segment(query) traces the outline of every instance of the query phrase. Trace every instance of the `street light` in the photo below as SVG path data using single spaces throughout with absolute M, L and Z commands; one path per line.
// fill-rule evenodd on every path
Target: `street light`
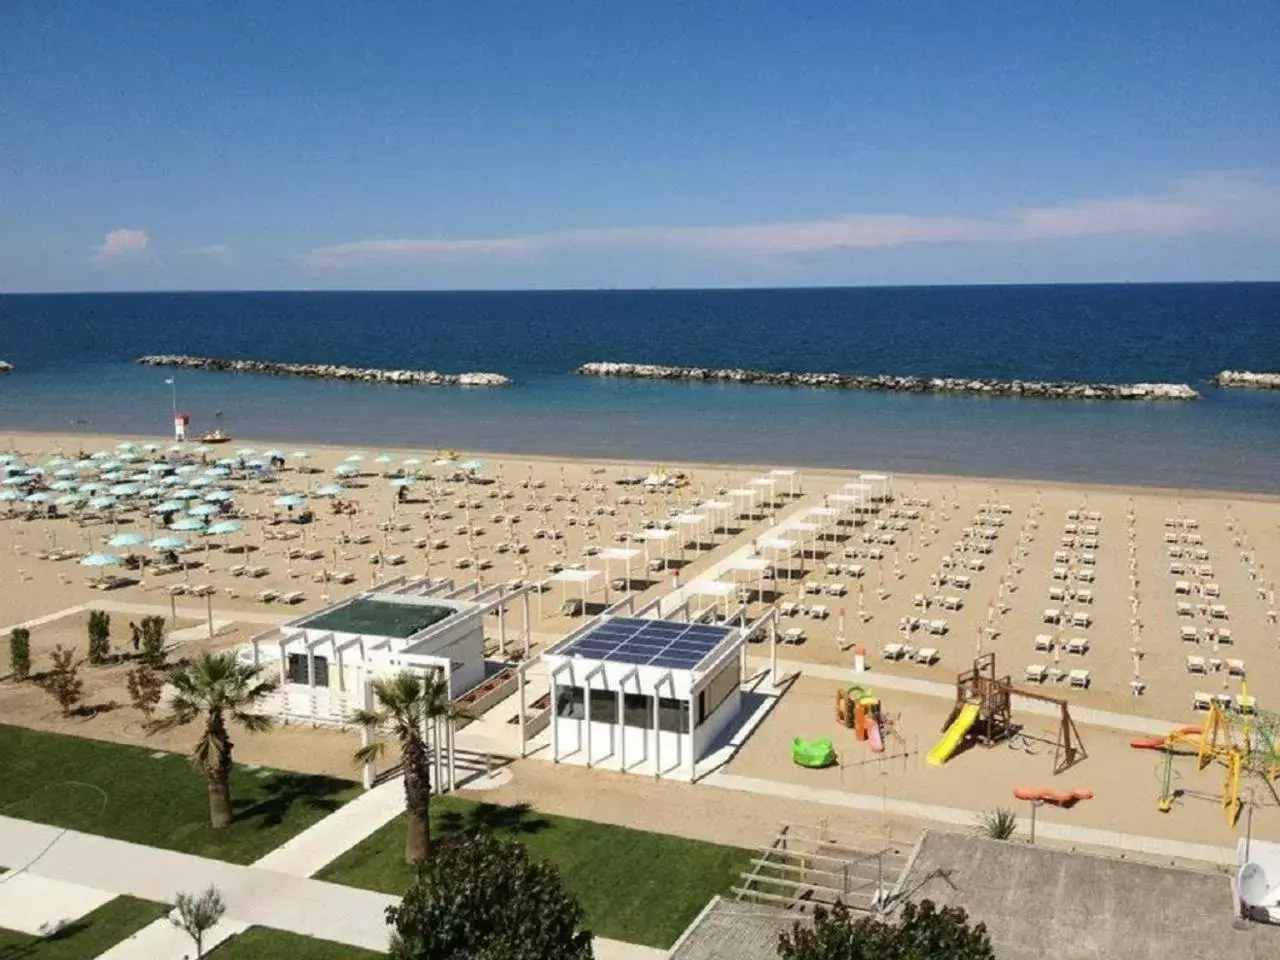
M 171 386 L 172 400 L 172 411 L 175 421 L 177 417 L 176 383 L 176 377 L 170 377 L 165 379 L 165 383 Z

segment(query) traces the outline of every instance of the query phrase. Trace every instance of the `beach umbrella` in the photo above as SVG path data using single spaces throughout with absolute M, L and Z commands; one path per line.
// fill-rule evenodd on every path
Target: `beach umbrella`
M 87 458 L 79 460 L 73 465 L 77 472 L 83 472 L 96 469 L 97 467 L 97 462 Z
M 169 529 L 176 531 L 187 532 L 203 532 L 206 526 L 203 520 L 191 517 L 180 519 L 169 525 Z
M 152 513 L 164 513 L 182 511 L 185 507 L 184 502 L 173 500 L 168 500 L 159 504 L 152 508 Z
M 239 459 L 256 455 L 258 452 L 256 448 L 246 447 L 236 451 L 236 455 Z
M 234 533 L 241 531 L 244 526 L 239 521 L 231 520 L 224 520 L 213 524 L 206 529 L 206 534 L 219 535 Z
M 138 546 L 145 542 L 145 538 L 141 534 L 129 532 L 116 534 L 108 542 L 109 545 L 115 547 L 125 547 Z
M 483 460 L 475 459 L 465 461 L 462 465 L 462 468 L 469 472 L 478 472 L 482 470 L 485 464 Z
M 59 479 L 50 484 L 50 488 L 57 491 L 69 491 L 77 488 L 77 484 L 74 480 L 68 479 Z
M 322 497 L 334 497 L 339 496 L 346 492 L 346 488 L 339 484 L 330 484 L 319 488 L 315 492 L 316 495 Z
M 25 473 L 29 476 L 36 477 L 43 476 L 46 472 L 44 468 L 39 466 L 30 466 L 25 468 Z
M 171 498 L 178 500 L 199 499 L 201 495 L 199 491 L 189 488 L 183 488 L 170 493 Z
M 250 468 L 263 468 L 267 467 L 267 463 L 260 459 L 253 459 L 246 462 L 246 466 Z
M 122 483 L 113 486 L 109 489 L 109 493 L 114 496 L 121 497 L 136 496 L 140 489 L 137 485 L 130 483 Z
M 101 510 L 113 508 L 118 502 L 116 498 L 112 496 L 99 496 L 89 501 L 90 508 L 97 510 Z
M 137 471 L 127 477 L 128 482 L 147 483 L 151 482 L 152 476 L 148 473 L 144 471 Z
M 215 490 L 204 495 L 204 500 L 210 502 L 222 502 L 234 499 L 234 493 L 224 490 Z
M 227 458 L 226 457 L 215 460 L 214 465 L 219 467 L 232 468 L 238 467 L 239 463 L 236 458 Z
M 351 453 L 345 458 L 347 462 L 362 462 L 367 457 L 362 451 L 356 451 Z
M 16 462 L 19 458 L 16 454 L 8 453 L 0 454 L 0 465 L 7 465 Z
M 198 454 L 207 454 L 213 452 L 213 447 L 203 444 L 194 448 L 194 452 Z
M 423 463 L 422 459 L 414 457 L 416 458 L 409 458 L 403 461 L 403 466 L 419 466 Z
M 13 486 L 24 485 L 33 482 L 35 478 L 33 477 L 20 474 L 16 474 L 5 478 L 3 482 L 6 485 Z
M 221 479 L 230 476 L 230 470 L 225 467 L 215 466 L 204 471 L 204 475 L 208 477 Z
M 54 475 L 60 479 L 74 479 L 77 475 L 76 470 L 69 468 L 64 468 L 56 471 Z
M 73 493 L 62 496 L 54 502 L 59 506 L 74 506 L 83 502 L 86 498 L 83 494 Z M 0 501 L 5 498 L 0 493 Z
M 105 461 L 100 463 L 98 469 L 102 472 L 112 472 L 120 469 L 123 465 L 120 461 L 116 460 Z
M 18 491 L 13 489 L 0 490 L 0 501 L 16 501 L 22 498 L 22 494 Z
M 344 477 L 349 477 L 358 475 L 359 471 L 357 467 L 349 464 L 342 464 L 333 469 L 333 474 Z
M 187 511 L 188 514 L 195 516 L 208 516 L 216 514 L 220 512 L 220 507 L 215 504 L 202 502 L 190 507 Z
M 163 496 L 165 491 L 161 487 L 155 486 L 151 486 L 141 490 L 139 496 L 146 498 L 157 498 Z
M 284 458 L 284 452 L 278 449 L 272 448 L 263 452 L 262 456 L 263 456 L 269 459 L 280 458 Z
M 59 468 L 67 466 L 72 462 L 69 458 L 59 456 L 50 459 L 44 464 L 48 468 Z
M 175 443 L 168 447 L 168 453 L 175 453 L 179 454 L 183 452 L 183 447 L 181 443 Z
M 167 463 L 152 463 L 147 468 L 147 472 L 151 474 L 162 474 L 167 473 L 172 469 Z
M 159 480 L 160 485 L 168 487 L 183 486 L 186 482 L 185 478 L 175 475 L 168 475 L 163 477 Z
M 191 488 L 197 488 L 202 489 L 211 486 L 216 482 L 214 478 L 205 477 L 201 476 L 191 480 L 188 485 Z
M 46 502 L 52 499 L 52 494 L 46 491 L 38 491 L 28 495 L 24 499 L 25 502 L 40 503 Z
M 112 554 L 97 553 L 90 554 L 80 559 L 79 565 L 89 567 L 103 567 L 120 565 L 122 562 L 121 558 Z
M 109 451 L 103 450 L 98 450 L 89 455 L 89 460 L 98 461 L 109 460 L 112 455 Z
M 134 463 L 144 459 L 138 451 L 130 449 L 119 454 L 119 459 L 126 463 Z
M 404 488 L 412 486 L 415 483 L 414 478 L 410 477 L 400 477 L 390 481 L 390 486 L 400 488 Z
M 305 498 L 296 494 L 288 494 L 276 497 L 273 501 L 273 507 L 290 508 L 300 506 L 305 503 Z
M 153 539 L 148 545 L 151 549 L 158 550 L 176 550 L 181 549 L 187 546 L 187 541 L 180 537 L 168 536 Z
M 150 442 L 143 445 L 142 449 L 144 452 L 153 454 L 159 451 L 160 445 L 154 442 Z
M 120 470 L 106 472 L 99 474 L 99 480 L 113 484 L 125 481 L 125 474 Z
M 376 463 L 385 464 L 391 463 L 395 461 L 395 457 L 386 453 L 382 453 L 375 460 Z
M 184 476 L 197 472 L 200 468 L 197 464 L 183 464 L 175 469 L 175 473 L 179 475 Z
M 80 492 L 88 494 L 96 493 L 107 489 L 107 484 L 97 481 L 91 481 L 80 486 Z

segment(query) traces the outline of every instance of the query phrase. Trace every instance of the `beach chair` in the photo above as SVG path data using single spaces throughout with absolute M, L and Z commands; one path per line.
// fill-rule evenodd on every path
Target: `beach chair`
M 1189 602 L 1183 601 L 1179 601 L 1176 605 L 1176 612 L 1179 617 L 1189 617 L 1194 615 L 1194 608 Z
M 1088 689 L 1091 682 L 1090 675 L 1090 671 L 1086 669 L 1074 669 L 1069 671 L 1068 676 L 1069 686 L 1084 689 Z
M 1214 629 L 1212 633 L 1212 638 L 1216 643 L 1224 645 L 1233 645 L 1233 638 L 1232 631 L 1228 628 L 1220 627 Z
M 279 595 L 277 591 L 269 589 L 261 591 L 255 595 L 254 600 L 256 603 L 268 604 L 276 600 Z
M 1053 639 L 1051 635 L 1041 634 L 1034 637 L 1034 647 L 1036 651 L 1043 652 L 1051 652 L 1053 647 Z
M 1210 614 L 1213 619 L 1229 619 L 1228 612 L 1228 608 L 1222 604 L 1214 604 L 1210 606 Z
M 301 591 L 292 591 L 279 595 L 278 602 L 289 605 L 293 605 L 302 602 L 305 594 Z
M 1074 627 L 1081 628 L 1087 628 L 1091 626 L 1092 620 L 1092 615 L 1085 611 L 1074 611 L 1071 615 L 1071 623 Z
M 1234 698 L 1233 708 L 1239 713 L 1244 714 L 1252 714 L 1256 712 L 1256 699 L 1253 695 L 1245 694 L 1237 694 Z
M 1029 682 L 1040 684 L 1044 683 L 1048 676 L 1048 671 L 1046 666 L 1042 664 L 1030 664 L 1026 666 L 1024 673 L 1024 679 Z
M 885 659 L 897 661 L 902 659 L 905 654 L 905 649 L 903 644 L 891 643 L 883 647 L 882 654 Z
M 1205 658 L 1200 656 L 1186 656 L 1186 669 L 1188 673 L 1195 674 L 1207 674 L 1207 668 Z
M 1044 623 L 1057 624 L 1061 621 L 1061 610 L 1057 608 L 1047 608 L 1043 610 L 1042 620 Z
M 1089 642 L 1087 638 L 1081 637 L 1073 637 L 1065 642 L 1064 648 L 1068 653 L 1082 656 L 1088 653 L 1089 647 Z
M 1203 691 L 1195 691 L 1193 694 L 1193 710 L 1200 711 L 1207 711 L 1211 709 L 1213 704 L 1213 698 L 1211 694 Z
M 1240 659 L 1228 659 L 1224 662 L 1229 676 L 1244 677 L 1246 676 L 1245 662 Z
M 1202 594 L 1207 597 L 1218 597 L 1221 593 L 1220 584 L 1213 582 L 1209 582 L 1202 585 Z
M 1173 561 L 1168 564 L 1168 571 L 1170 575 L 1180 576 L 1186 573 L 1186 566 L 1181 562 L 1177 561 Z M 1177 590 L 1177 583 L 1175 583 L 1175 592 L 1179 592 Z M 1178 581 L 1178 583 L 1182 583 L 1182 581 Z
M 947 619 L 935 619 L 927 622 L 927 631 L 932 635 L 945 635 L 949 628 Z
M 1077 602 L 1091 605 L 1093 602 L 1093 595 L 1091 590 L 1087 588 L 1083 588 L 1075 591 L 1075 598 Z
M 182 583 L 169 585 L 167 593 L 171 596 L 179 596 L 186 595 L 189 589 L 187 585 Z
M 826 605 L 820 604 L 815 604 L 809 607 L 808 613 L 810 617 L 814 619 L 825 620 L 830 616 L 830 610 Z
M 779 611 L 781 616 L 788 617 L 795 617 L 799 609 L 799 604 L 793 601 L 787 601 L 780 604 Z
M 802 643 L 806 638 L 806 634 L 803 628 L 797 627 L 792 627 L 783 631 L 781 637 L 783 643 L 798 644 Z
M 926 666 L 930 666 L 939 661 L 939 654 L 936 648 L 928 647 L 917 649 L 912 658 L 913 662 Z
M 1060 586 L 1053 586 L 1049 588 L 1048 595 L 1048 599 L 1052 601 L 1061 602 L 1066 599 L 1066 592 L 1064 588 Z
M 1180 637 L 1183 642 L 1199 643 L 1200 638 L 1198 630 L 1194 625 L 1188 624 L 1184 624 L 1180 626 Z
M 842 597 L 846 595 L 847 591 L 846 585 L 840 582 L 836 582 L 827 585 L 825 591 L 827 595 L 837 597 Z

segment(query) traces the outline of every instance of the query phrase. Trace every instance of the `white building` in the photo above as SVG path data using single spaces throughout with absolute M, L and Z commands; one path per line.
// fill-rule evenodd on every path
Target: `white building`
M 551 760 L 693 779 L 696 762 L 708 753 L 719 735 L 739 716 L 746 632 L 741 627 L 604 614 L 570 634 L 542 654 L 551 685 Z
M 506 652 L 507 606 L 518 598 L 523 604 L 524 648 L 529 650 L 528 586 L 513 588 L 500 584 L 486 587 L 478 581 L 458 587 L 448 579 L 400 578 L 301 616 L 253 639 L 240 653 L 241 659 L 279 672 L 280 690 L 264 709 L 286 720 L 344 724 L 351 711 L 369 706 L 369 680 L 404 670 L 436 671 L 448 681 L 451 698 L 457 698 L 485 680 L 485 617 L 496 613 L 500 651 Z

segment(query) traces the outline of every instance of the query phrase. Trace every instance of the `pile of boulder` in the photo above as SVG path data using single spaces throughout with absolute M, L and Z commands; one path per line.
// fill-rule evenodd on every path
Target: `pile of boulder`
M 265 375 L 295 376 L 308 378 L 405 385 L 446 386 L 505 386 L 511 384 L 511 379 L 498 373 L 473 372 L 454 374 L 417 370 L 392 370 L 373 368 L 362 368 L 331 364 L 299 364 L 268 361 L 212 358 L 182 355 L 152 355 L 139 358 L 137 362 L 142 365 Z
M 1270 373 L 1226 370 L 1216 374 L 1211 380 L 1218 387 L 1232 387 L 1262 389 L 1280 389 L 1280 373 Z

